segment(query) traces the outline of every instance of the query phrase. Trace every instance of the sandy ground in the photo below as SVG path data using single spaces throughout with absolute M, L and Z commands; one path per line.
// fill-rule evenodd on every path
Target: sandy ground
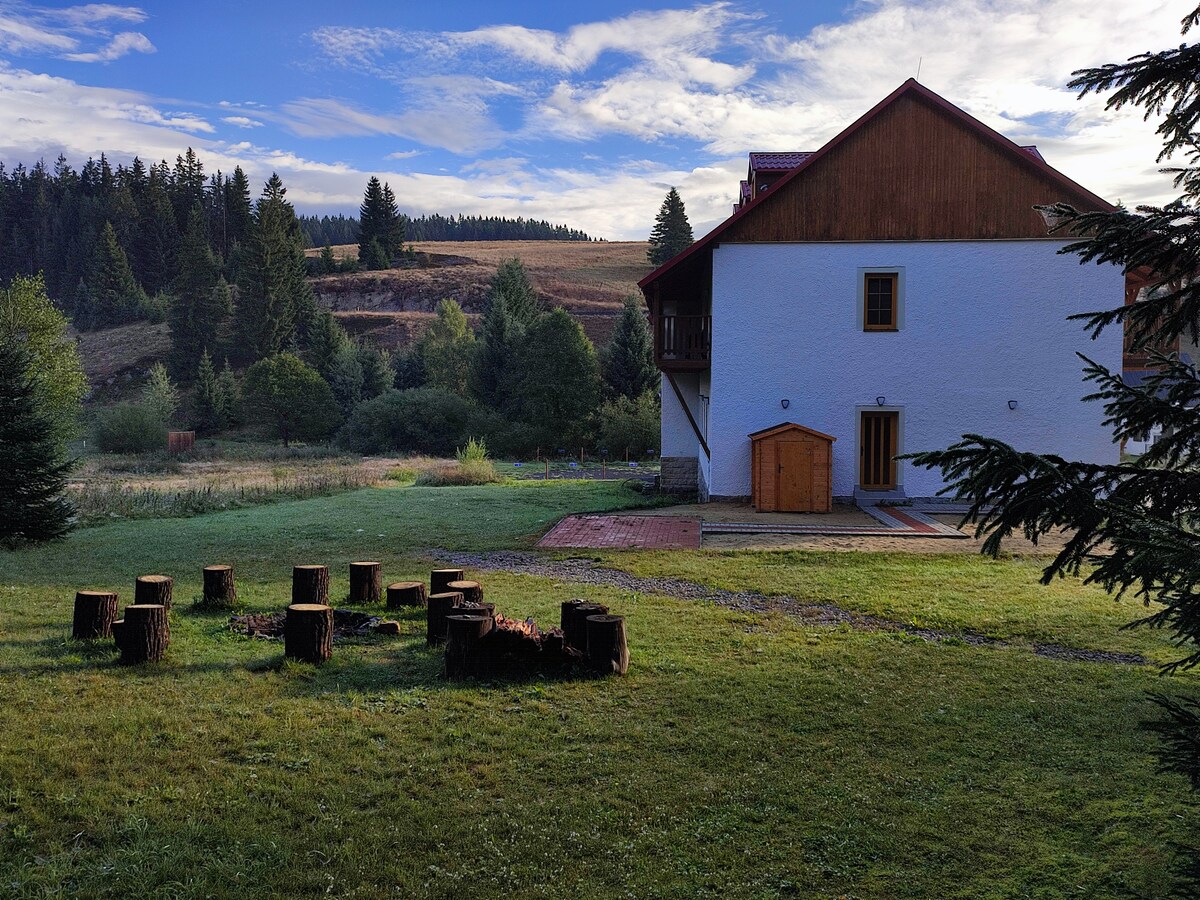
M 982 540 L 926 537 L 821 536 L 780 534 L 715 534 L 703 536 L 703 548 L 707 550 L 731 550 L 754 549 L 774 550 L 799 549 L 830 551 L 891 551 L 927 554 L 950 553 L 980 553 Z M 757 513 L 749 504 L 718 502 L 703 504 L 685 504 L 638 512 L 647 515 L 699 516 L 705 521 L 768 524 L 820 525 L 859 525 L 878 528 L 877 521 L 855 506 L 835 504 L 833 512 L 826 514 Z M 1017 536 L 1005 543 L 1005 550 L 1016 555 L 1044 555 L 1056 553 L 1063 547 L 1067 537 L 1059 534 L 1048 536 L 1036 546 Z M 957 527 L 960 519 L 954 515 L 935 515 L 936 520 Z M 971 534 L 969 526 L 964 531 Z

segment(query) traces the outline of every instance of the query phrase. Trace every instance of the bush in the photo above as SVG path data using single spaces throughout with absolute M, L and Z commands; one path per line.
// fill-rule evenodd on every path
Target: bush
M 415 484 L 419 486 L 469 486 L 493 483 L 499 480 L 491 461 L 486 459 L 448 464 L 424 471 L 417 476 Z
M 93 438 L 98 450 L 105 453 L 141 453 L 164 450 L 167 440 L 167 424 L 154 404 L 143 401 L 123 403 L 97 412 L 94 420 Z
M 374 454 L 397 451 L 410 451 L 446 455 L 452 453 L 463 441 L 468 423 L 476 409 L 472 402 L 447 390 L 438 388 L 420 388 L 401 391 L 390 390 L 375 398 L 359 404 L 336 438 L 340 446 L 365 454 Z
M 600 413 L 599 442 L 600 447 L 606 449 L 615 457 L 623 455 L 627 449 L 631 455 L 640 456 L 658 448 L 661 442 L 661 413 L 658 399 L 654 393 L 647 391 L 634 400 L 622 395 L 602 405 Z

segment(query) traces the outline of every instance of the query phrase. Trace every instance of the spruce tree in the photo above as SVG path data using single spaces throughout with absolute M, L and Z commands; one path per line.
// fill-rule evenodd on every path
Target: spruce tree
M 529 273 L 519 258 L 512 258 L 501 263 L 491 282 L 489 304 L 501 295 L 505 296 L 509 315 L 517 322 L 526 327 L 532 324 L 545 309 L 534 288 Z
M 335 274 L 338 270 L 338 263 L 331 246 L 327 243 L 323 247 L 319 258 L 321 274 Z
M 405 229 L 404 220 L 399 212 L 395 196 L 389 184 L 385 182 L 383 188 L 383 203 L 384 219 L 383 228 L 380 239 L 390 260 L 396 259 L 402 254 L 405 237 Z
M 1095 386 L 1088 400 L 1103 402 L 1107 424 L 1119 442 L 1160 428 L 1163 436 L 1141 457 L 1104 465 L 1021 451 L 994 439 L 970 433 L 948 449 L 911 455 L 916 464 L 940 469 L 953 496 L 970 504 L 967 520 L 975 523 L 987 553 L 998 554 L 1004 540 L 1015 531 L 1034 541 L 1052 531 L 1066 529 L 1072 537 L 1043 572 L 1044 583 L 1060 575 L 1076 575 L 1119 596 L 1130 592 L 1152 609 L 1138 624 L 1169 629 L 1186 655 L 1165 667 L 1168 672 L 1200 664 L 1200 422 L 1200 374 L 1176 353 L 1155 353 L 1158 371 L 1141 386 L 1125 385 L 1120 374 L 1083 357 L 1085 377 Z M 1143 301 L 1076 317 L 1093 335 L 1111 327 L 1123 328 L 1132 348 L 1170 347 L 1182 335 L 1194 343 L 1200 335 L 1200 106 L 1196 87 L 1200 82 L 1200 45 L 1185 45 L 1161 52 L 1140 54 L 1125 62 L 1076 71 L 1070 85 L 1082 93 L 1112 91 L 1107 108 L 1142 107 L 1148 116 L 1165 114 L 1157 130 L 1164 140 L 1160 163 L 1177 152 L 1184 163 L 1169 169 L 1183 195 L 1165 206 L 1082 214 L 1061 202 L 1043 211 L 1058 223 L 1056 230 L 1077 238 L 1061 252 L 1078 255 L 1082 263 L 1117 264 L 1126 272 L 1152 271 L 1153 286 Z M 1166 760 L 1200 785 L 1200 733 L 1195 714 L 1200 705 L 1163 701 L 1178 727 Z M 1184 19 L 1184 34 L 1200 20 L 1199 8 Z
M 431 386 L 445 389 L 461 396 L 467 396 L 469 375 L 475 348 L 475 340 L 461 307 L 453 300 L 441 300 L 436 308 L 437 318 L 421 338 L 419 346 L 427 384 Z
M 651 264 L 660 266 L 691 245 L 694 241 L 693 233 L 687 217 L 684 204 L 675 187 L 671 187 L 662 203 L 649 239 L 648 257 Z
M 495 294 L 483 319 L 479 342 L 470 373 L 470 389 L 473 396 L 483 405 L 502 411 L 511 409 L 513 402 L 513 391 L 518 352 L 525 333 L 525 326 L 510 314 L 506 293 L 500 292 Z
M 196 375 L 194 409 L 196 430 L 206 434 L 219 431 L 225 423 L 225 411 L 220 392 L 218 377 L 207 349 L 202 352 Z
M 386 263 L 381 259 L 384 249 L 379 239 L 386 227 L 386 215 L 382 185 L 377 177 L 371 176 L 368 181 L 363 200 L 359 212 L 359 249 L 358 254 L 361 269 L 386 268 Z M 377 246 L 373 247 L 371 242 L 376 242 Z
M 169 424 L 179 404 L 179 394 L 178 390 L 170 378 L 166 368 L 162 363 L 156 363 L 150 370 L 149 376 L 143 392 L 143 401 L 154 413 L 157 419 L 165 425 Z
M 600 400 L 600 373 L 595 351 L 578 322 L 560 307 L 540 317 L 527 331 L 518 358 L 518 374 L 516 380 L 516 398 L 523 420 L 528 423 L 536 439 L 545 447 L 576 447 L 589 441 L 592 419 Z
M 271 355 L 291 345 L 296 337 L 297 324 L 309 313 L 313 305 L 311 289 L 307 282 L 302 239 L 292 205 L 285 199 L 286 191 L 278 174 L 273 174 L 266 184 L 256 207 L 248 240 L 239 258 L 239 291 L 236 307 L 236 323 L 240 340 L 248 358 L 254 359 Z
M 31 372 L 33 357 L 19 336 L 0 331 L 0 546 L 11 549 L 30 543 L 60 539 L 74 526 L 73 509 L 63 495 L 71 464 L 65 459 L 54 419 L 39 400 L 39 391 Z
M 93 320 L 86 324 L 93 329 L 127 323 L 140 317 L 147 302 L 146 296 L 134 277 L 125 252 L 118 242 L 115 230 L 110 222 L 106 222 L 101 233 L 101 239 L 98 245 L 94 281 L 91 289 L 93 314 Z
M 631 295 L 624 302 L 623 308 L 612 337 L 603 357 L 603 373 L 605 382 L 613 396 L 622 396 L 635 400 L 645 393 L 656 390 L 660 378 L 654 362 L 651 334 L 641 301 Z
M 202 208 L 197 203 L 189 213 L 188 224 L 178 258 L 178 271 L 173 284 L 173 299 L 167 313 L 172 343 L 171 367 L 182 377 L 189 378 L 195 373 L 200 357 L 206 350 L 215 349 L 218 330 L 228 311 L 220 309 L 220 303 L 213 301 L 220 269 L 209 244 L 207 221 Z
M 223 425 L 238 424 L 241 420 L 240 414 L 241 408 L 241 396 L 240 385 L 227 358 L 224 367 L 217 379 L 217 408 L 221 416 Z

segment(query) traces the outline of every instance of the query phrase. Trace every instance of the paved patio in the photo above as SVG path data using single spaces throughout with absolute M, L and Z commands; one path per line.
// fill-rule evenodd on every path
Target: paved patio
M 701 545 L 701 519 L 693 516 L 595 515 L 572 515 L 563 519 L 539 541 L 538 546 L 544 548 L 620 549 L 699 549 Z

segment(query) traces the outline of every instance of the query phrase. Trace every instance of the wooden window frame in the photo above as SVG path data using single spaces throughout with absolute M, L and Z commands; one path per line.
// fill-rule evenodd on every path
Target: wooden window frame
M 864 332 L 893 332 L 899 330 L 900 302 L 899 298 L 900 284 L 899 273 L 895 271 L 864 271 L 862 275 L 862 323 Z M 891 285 L 891 323 L 886 325 L 870 324 L 868 320 L 869 284 L 872 279 L 887 279 Z

